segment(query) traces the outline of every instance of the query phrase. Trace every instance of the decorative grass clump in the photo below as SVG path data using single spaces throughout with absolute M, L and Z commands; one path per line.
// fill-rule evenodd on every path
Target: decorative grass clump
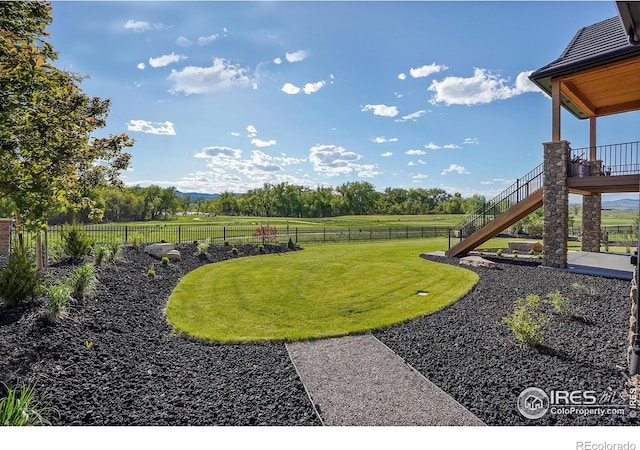
M 176 330 L 201 339 L 223 342 L 244 342 L 274 340 L 296 340 L 334 336 L 367 331 L 397 323 L 433 312 L 463 296 L 479 279 L 474 272 L 454 266 L 427 261 L 418 255 L 430 250 L 428 241 L 411 241 L 311 246 L 303 251 L 235 259 L 201 267 L 186 275 L 171 294 L 166 310 L 167 317 Z
M 22 385 L 21 388 L 12 388 L 0 381 L 0 383 L 6 392 L 6 396 L 0 398 L 0 426 L 21 426 L 47 424 L 47 421 L 42 417 L 42 413 L 46 408 L 39 407 L 39 402 L 35 401 L 35 385 Z

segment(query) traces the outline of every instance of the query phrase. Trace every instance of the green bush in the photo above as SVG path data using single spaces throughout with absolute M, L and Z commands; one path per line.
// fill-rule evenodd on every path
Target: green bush
M 109 257 L 108 258 L 109 262 L 119 261 L 122 257 L 122 243 L 118 242 L 112 242 L 108 244 L 109 253 Z
M 225 245 L 223 246 L 229 246 L 230 244 L 228 240 L 225 240 L 223 244 Z
M 163 257 L 162 257 L 161 261 L 163 265 L 168 265 L 169 263 L 169 258 L 165 256 Z
M 287 248 L 293 250 L 295 250 L 295 246 L 294 242 L 293 242 L 291 237 L 290 236 L 287 244 Z
M 53 285 L 49 289 L 49 299 L 48 304 L 49 316 L 53 319 L 57 319 L 67 311 L 69 298 L 71 293 L 71 289 L 69 285 L 65 283 L 58 283 Z
M 95 276 L 95 270 L 93 266 L 89 264 L 84 264 L 76 269 L 71 275 L 67 283 L 71 290 L 71 295 L 78 300 L 87 297 L 95 297 L 97 280 Z
M 35 385 L 22 385 L 20 389 L 17 388 L 13 389 L 3 382 L 0 383 L 6 392 L 6 397 L 0 399 L 0 426 L 20 426 L 45 424 L 49 423 L 41 416 L 45 409 L 40 407 L 38 402 L 34 403 Z
M 548 294 L 546 298 L 548 303 L 552 306 L 554 313 L 565 316 L 571 316 L 575 314 L 571 306 L 570 300 L 566 297 L 562 296 L 559 291 L 553 291 Z
M 548 322 L 546 315 L 540 311 L 541 301 L 540 295 L 531 294 L 524 298 L 516 298 L 513 313 L 504 317 L 502 321 L 507 324 L 512 331 L 517 339 L 529 346 L 535 346 L 544 342 L 543 330 Z
M 501 249 L 497 250 L 496 255 L 496 256 L 501 257 L 503 253 L 503 252 Z
M 150 266 L 149 271 L 148 269 L 147 275 L 150 277 L 155 278 L 156 274 L 155 267 L 153 263 Z
M 93 253 L 95 265 L 99 266 L 107 259 L 109 259 L 110 253 L 108 249 L 104 246 L 101 245 L 94 247 Z
M 197 251 L 198 255 L 203 256 L 207 253 L 209 246 L 208 242 L 202 242 L 197 244 Z
M 232 253 L 232 254 L 237 255 L 238 251 L 239 250 L 235 247 L 234 247 L 231 249 Z
M 265 251 L 265 246 L 263 244 L 259 244 L 258 246 L 258 250 L 261 254 L 262 253 Z
M 61 232 L 62 243 L 64 254 L 74 260 L 81 260 L 89 254 L 92 245 L 92 241 L 86 232 L 82 227 L 75 225 L 71 226 L 71 227 L 63 229 Z
M 32 259 L 28 258 L 24 252 L 17 248 L 9 255 L 7 265 L 4 269 L 0 270 L 0 296 L 4 301 L 5 305 L 9 307 L 13 307 L 36 298 L 42 290 L 41 274 L 36 271 Z

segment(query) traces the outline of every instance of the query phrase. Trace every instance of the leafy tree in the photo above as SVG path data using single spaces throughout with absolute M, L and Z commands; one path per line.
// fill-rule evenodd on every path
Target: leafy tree
M 0 144 L 0 199 L 9 202 L 19 226 L 22 218 L 26 224 L 35 227 L 43 223 L 55 213 L 68 209 L 90 208 L 94 203 L 85 194 L 88 189 L 101 184 L 119 184 L 119 173 L 128 167 L 130 155 L 122 150 L 134 143 L 126 134 L 102 138 L 90 138 L 91 133 L 105 126 L 111 101 L 88 96 L 80 89 L 80 76 L 59 70 L 53 64 L 58 56 L 48 41 L 48 33 L 44 30 L 52 20 L 51 5 L 43 1 L 31 2 L 11 2 L 0 2 Z

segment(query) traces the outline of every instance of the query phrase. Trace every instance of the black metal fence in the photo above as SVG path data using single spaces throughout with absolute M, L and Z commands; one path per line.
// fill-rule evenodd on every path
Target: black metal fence
M 306 228 L 291 227 L 262 229 L 255 226 L 215 226 L 203 224 L 204 225 L 164 225 L 154 226 L 82 225 L 93 242 L 98 244 L 116 242 L 135 244 L 144 244 L 160 242 L 188 242 L 208 240 L 212 244 L 222 245 L 226 242 L 230 244 L 263 243 L 287 243 L 289 239 L 298 244 L 352 242 L 382 240 L 447 237 L 448 227 L 403 227 L 335 228 L 330 227 L 316 228 Z M 50 226 L 47 231 L 47 239 L 50 245 L 55 245 L 61 242 L 61 236 L 64 226 Z M 36 248 L 36 233 L 24 232 L 23 241 L 26 248 Z M 12 229 L 12 242 L 16 243 L 17 237 L 15 229 Z

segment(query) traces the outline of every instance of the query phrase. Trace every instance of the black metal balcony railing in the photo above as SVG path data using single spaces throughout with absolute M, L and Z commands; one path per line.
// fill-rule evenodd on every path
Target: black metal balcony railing
M 630 142 L 618 144 L 604 145 L 595 147 L 595 160 L 602 161 L 602 167 L 600 173 L 588 173 L 588 175 L 621 176 L 619 175 L 635 175 L 640 174 L 640 142 Z M 571 149 L 569 157 L 573 165 L 579 164 L 589 159 L 591 152 L 591 147 Z M 580 174 L 574 170 L 569 170 L 569 176 L 576 176 Z
M 487 202 L 480 208 L 467 216 L 455 226 L 453 228 L 454 235 L 462 240 L 470 235 L 490 222 L 513 206 L 525 199 L 534 192 L 543 187 L 544 177 L 543 168 L 544 164 L 541 164 L 519 179 L 513 184 L 491 200 Z

